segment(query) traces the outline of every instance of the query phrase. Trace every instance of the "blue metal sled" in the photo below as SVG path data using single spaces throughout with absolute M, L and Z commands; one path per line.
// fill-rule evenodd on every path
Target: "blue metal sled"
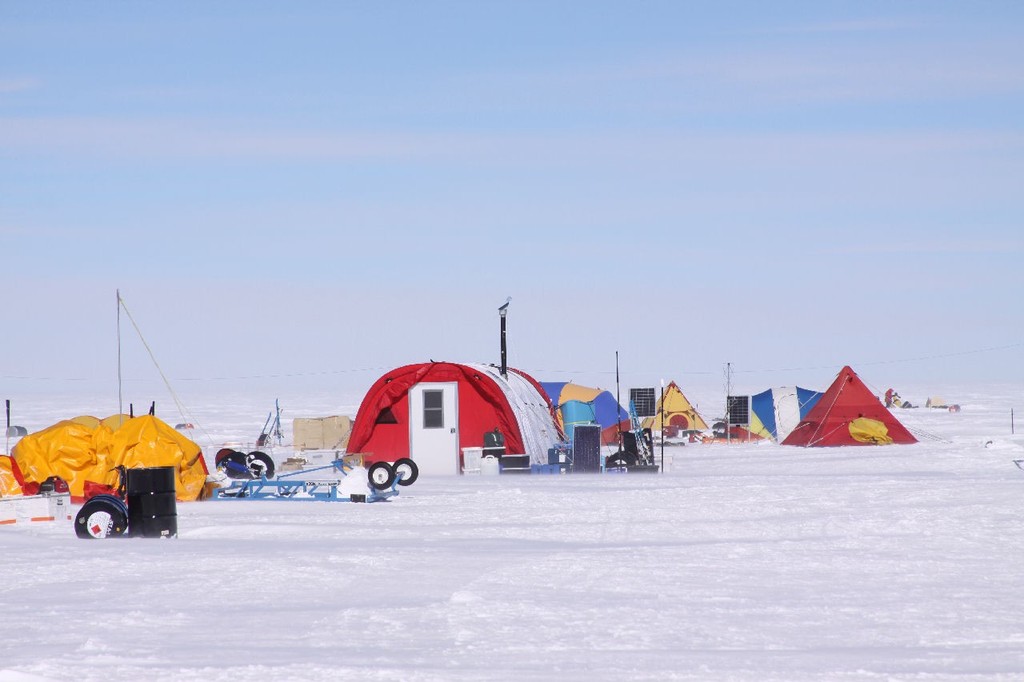
M 234 480 L 230 486 L 214 489 L 212 499 L 237 500 L 315 501 L 344 502 L 374 502 L 383 501 L 399 494 L 397 487 L 402 481 L 402 476 L 394 476 L 392 483 L 381 490 L 368 481 L 369 494 L 340 494 L 337 489 L 344 479 L 351 474 L 354 468 L 337 458 L 329 465 L 283 474 L 271 479 L 264 476 L 247 480 Z M 310 478 L 309 474 L 324 470 L 333 470 L 341 474 L 341 478 L 325 479 Z

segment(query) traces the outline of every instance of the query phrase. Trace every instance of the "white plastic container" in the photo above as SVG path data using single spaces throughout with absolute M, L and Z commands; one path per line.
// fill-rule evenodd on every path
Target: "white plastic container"
M 481 463 L 483 447 L 467 447 L 462 449 L 463 463 L 462 473 L 467 474 L 481 474 Z
M 479 470 L 481 475 L 499 475 L 500 471 L 499 462 L 498 458 L 491 456 L 485 456 L 480 461 L 480 466 Z

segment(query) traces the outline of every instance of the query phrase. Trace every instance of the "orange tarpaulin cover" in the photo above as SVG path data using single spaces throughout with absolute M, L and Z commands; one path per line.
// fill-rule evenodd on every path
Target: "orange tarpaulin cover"
M 22 489 L 12 470 L 12 461 L 11 457 L 5 455 L 0 457 L 0 497 L 22 495 Z
M 178 501 L 195 501 L 202 491 L 208 472 L 199 446 L 154 416 L 145 415 L 125 420 L 116 431 L 105 425 L 106 419 L 93 427 L 80 422 L 88 420 L 63 421 L 43 430 L 23 437 L 14 448 L 12 455 L 23 477 L 22 484 L 41 483 L 51 476 L 58 476 L 67 482 L 73 499 L 84 500 L 87 481 L 113 487 L 117 486 L 119 477 L 115 466 L 142 467 L 171 466 L 177 468 L 176 497 Z

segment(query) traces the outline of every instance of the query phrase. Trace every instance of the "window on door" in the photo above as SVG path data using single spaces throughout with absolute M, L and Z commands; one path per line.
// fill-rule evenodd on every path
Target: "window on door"
M 443 390 L 423 390 L 423 428 L 444 428 Z

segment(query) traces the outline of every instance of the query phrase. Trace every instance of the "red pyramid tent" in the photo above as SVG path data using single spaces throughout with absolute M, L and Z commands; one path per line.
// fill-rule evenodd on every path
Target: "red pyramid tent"
M 782 443 L 783 445 L 814 446 L 868 445 L 877 444 L 909 444 L 917 442 L 916 438 L 904 427 L 867 387 L 859 377 L 849 366 L 845 366 L 814 407 Z

